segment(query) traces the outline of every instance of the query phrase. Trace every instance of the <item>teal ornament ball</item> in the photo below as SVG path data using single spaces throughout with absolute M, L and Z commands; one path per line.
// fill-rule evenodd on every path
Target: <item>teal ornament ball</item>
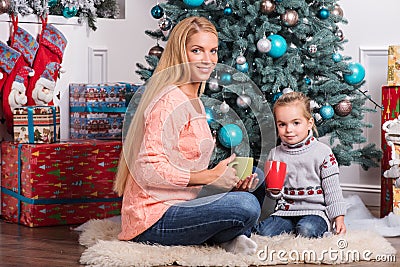
M 230 6 L 226 6 L 223 11 L 224 15 L 231 15 L 233 12 L 232 8 Z
M 319 18 L 323 20 L 327 19 L 328 18 L 329 18 L 330 13 L 328 9 L 324 7 L 320 9 L 317 14 L 318 18 Z
M 164 14 L 164 11 L 162 7 L 158 4 L 151 9 L 151 14 L 153 18 L 158 19 L 162 18 Z
M 321 107 L 319 112 L 322 118 L 326 120 L 333 118 L 334 114 L 334 110 L 332 106 L 328 104 L 325 104 L 325 105 Z
M 336 63 L 340 62 L 341 60 L 342 62 L 342 55 L 338 53 L 334 53 L 333 55 L 332 53 L 332 60 Z
M 219 130 L 218 138 L 220 142 L 224 147 L 229 148 L 234 147 L 238 145 L 242 142 L 243 138 L 243 133 L 241 129 L 238 125 L 234 124 L 228 124 L 224 126 Z
M 187 6 L 192 8 L 193 7 L 198 7 L 203 4 L 204 0 L 183 0 L 183 1 Z
M 267 39 L 269 39 L 271 43 L 271 48 L 267 54 L 273 58 L 278 58 L 285 54 L 287 49 L 287 43 L 285 39 L 282 36 L 275 34 L 267 37 Z
M 275 94 L 274 92 L 272 99 L 272 103 L 274 103 L 284 94 L 281 92 L 276 92 Z
M 207 122 L 209 125 L 214 119 L 214 114 L 211 108 L 207 107 L 206 106 L 205 110 Z
M 232 75 L 229 73 L 222 73 L 220 77 L 220 83 L 223 85 L 228 85 L 232 83 Z
M 59 0 L 49 0 L 48 2 L 48 6 L 51 7 L 53 7 L 57 5 L 58 1 Z
M 245 73 L 248 72 L 249 68 L 249 66 L 247 62 L 243 63 L 245 64 L 236 64 L 236 69 L 241 72 Z
M 305 78 L 304 76 L 304 81 L 306 85 L 311 85 L 312 84 L 312 80 L 307 76 Z
M 351 72 L 350 74 L 344 74 L 343 77 L 346 82 L 351 85 L 360 83 L 364 79 L 365 75 L 365 70 L 363 66 L 360 63 L 356 62 L 352 62 L 348 64 L 348 70 L 352 71 Z
M 74 17 L 77 13 L 78 10 L 77 9 L 75 6 L 69 7 L 65 6 L 67 7 L 64 7 L 63 12 L 63 16 L 66 18 L 70 18 Z

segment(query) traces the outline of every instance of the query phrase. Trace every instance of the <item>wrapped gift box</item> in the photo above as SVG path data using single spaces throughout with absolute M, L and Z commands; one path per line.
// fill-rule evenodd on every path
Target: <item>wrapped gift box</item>
M 384 177 L 383 173 L 391 167 L 389 163 L 391 159 L 392 155 L 391 147 L 387 143 L 385 139 L 385 133 L 382 129 L 381 138 L 381 148 L 383 152 L 383 156 L 381 162 L 381 193 L 380 212 L 380 216 L 383 217 L 387 215 L 391 212 L 393 212 L 393 207 L 395 206 L 394 199 L 394 179 Z M 381 123 L 383 124 L 387 121 L 396 119 L 400 113 L 400 86 L 382 86 L 382 103 L 383 107 L 381 117 Z
M 121 141 L 87 140 L 89 141 L 65 142 L 50 144 L 20 144 L 6 141 L 2 143 L 2 175 L 1 179 L 2 193 L 2 216 L 6 221 L 23 224 L 31 227 L 66 224 L 79 224 L 94 218 L 100 219 L 120 214 L 121 200 L 113 191 L 113 183 L 122 146 Z
M 393 213 L 397 215 L 400 215 L 400 188 L 397 188 L 393 186 Z
M 69 88 L 70 92 L 70 138 L 75 139 L 81 139 L 88 138 L 93 139 L 97 138 L 104 139 L 121 139 L 124 115 L 126 111 L 128 103 L 132 96 L 140 86 L 129 83 L 111 83 L 107 84 L 70 84 Z
M 51 143 L 59 141 L 60 131 L 60 112 L 58 106 L 26 106 L 13 109 L 13 123 L 14 141 L 21 143 Z
M 400 85 L 400 46 L 396 45 L 390 45 L 388 49 L 388 71 L 387 82 L 389 86 L 393 86 Z

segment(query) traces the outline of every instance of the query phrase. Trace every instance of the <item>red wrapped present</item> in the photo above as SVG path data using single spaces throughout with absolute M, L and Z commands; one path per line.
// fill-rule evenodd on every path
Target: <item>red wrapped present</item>
M 387 215 L 391 212 L 393 212 L 393 207 L 398 204 L 394 203 L 394 179 L 384 177 L 383 173 L 391 168 L 389 162 L 392 157 L 392 151 L 391 147 L 387 143 L 385 137 L 385 133 L 382 129 L 381 138 L 381 148 L 383 152 L 383 156 L 381 162 L 381 174 L 382 172 L 381 181 L 381 189 L 380 216 L 383 217 Z M 400 86 L 382 86 L 382 103 L 383 107 L 382 111 L 381 122 L 383 124 L 388 121 L 396 119 L 400 114 Z
M 60 112 L 58 106 L 26 106 L 13 109 L 13 121 L 14 141 L 21 143 L 51 143 L 59 141 L 60 137 Z
M 109 141 L 94 140 L 90 141 L 65 142 L 49 144 L 20 144 L 9 142 L 2 142 L 2 171 L 1 175 L 2 199 L 1 215 L 7 221 L 26 225 L 31 227 L 67 224 L 79 224 L 94 218 L 100 219 L 120 214 L 121 200 L 113 191 L 113 183 L 122 146 L 121 141 Z

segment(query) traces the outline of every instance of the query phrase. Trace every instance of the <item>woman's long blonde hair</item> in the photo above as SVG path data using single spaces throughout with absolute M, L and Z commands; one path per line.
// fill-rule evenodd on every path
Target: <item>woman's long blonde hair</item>
M 190 73 L 187 62 L 186 45 L 191 36 L 201 31 L 214 33 L 217 37 L 218 35 L 215 27 L 210 21 L 203 17 L 188 17 L 179 22 L 172 30 L 165 48 L 151 79 L 147 83 L 142 97 L 132 120 L 125 138 L 114 185 L 114 189 L 120 197 L 123 194 L 130 171 L 129 167 L 133 166 L 139 152 L 143 138 L 144 132 L 144 112 L 150 103 L 166 86 L 173 85 L 179 85 L 190 82 Z M 202 83 L 200 91 L 204 92 L 205 83 Z

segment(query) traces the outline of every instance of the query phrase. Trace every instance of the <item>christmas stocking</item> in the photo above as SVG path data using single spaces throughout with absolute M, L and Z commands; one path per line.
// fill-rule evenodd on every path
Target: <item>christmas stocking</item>
M 21 55 L 19 52 L 10 47 L 6 44 L 0 41 L 0 92 L 1 92 L 5 83 L 8 79 L 14 76 L 15 78 L 16 72 L 12 73 Z
M 12 15 L 13 29 L 10 38 L 10 47 L 19 52 L 21 56 L 18 59 L 14 67 L 14 73 L 10 75 L 4 82 L 3 89 L 3 98 L 2 98 L 4 118 L 5 118 L 8 131 L 12 133 L 13 108 L 22 106 L 26 104 L 26 91 L 28 83 L 26 74 L 29 73 L 31 77 L 33 75 L 33 71 L 30 67 L 32 64 L 38 50 L 39 45 L 35 38 L 23 29 L 18 27 L 18 18 L 13 16 Z M 22 83 L 22 87 L 17 85 Z
M 63 34 L 51 24 L 47 24 L 46 20 L 42 18 L 42 31 L 39 37 L 39 47 L 33 66 L 35 72 L 34 76 L 30 79 L 27 91 L 28 101 L 28 105 L 53 105 L 53 99 L 54 91 L 59 72 L 60 69 L 64 51 L 67 44 L 67 40 Z

